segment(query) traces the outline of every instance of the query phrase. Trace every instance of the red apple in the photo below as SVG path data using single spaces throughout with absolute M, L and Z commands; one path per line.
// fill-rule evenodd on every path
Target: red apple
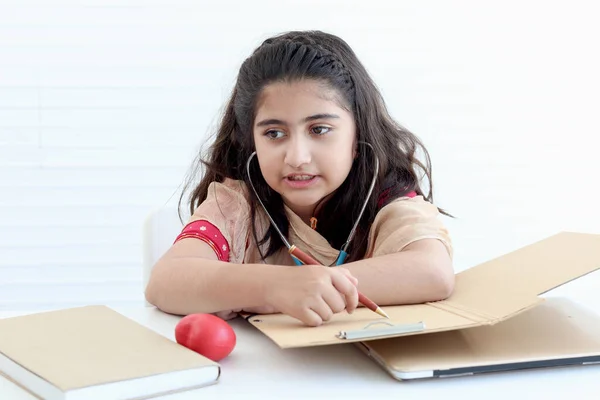
M 229 355 L 235 346 L 236 342 L 236 337 L 235 333 L 229 324 L 222 319 L 212 314 L 190 314 L 181 319 L 175 328 L 175 338 L 178 343 L 214 361 L 218 361 Z

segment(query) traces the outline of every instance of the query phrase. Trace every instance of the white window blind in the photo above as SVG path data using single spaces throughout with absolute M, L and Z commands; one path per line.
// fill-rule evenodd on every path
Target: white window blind
M 142 222 L 149 211 L 178 199 L 178 188 L 197 149 L 217 113 L 222 94 L 219 81 L 214 79 L 223 72 L 206 73 L 207 35 L 197 20 L 188 16 L 189 7 L 180 9 L 165 0 L 146 6 L 139 2 L 55 2 L 0 2 L 0 309 L 50 308 L 95 303 L 123 305 L 143 304 L 141 259 Z

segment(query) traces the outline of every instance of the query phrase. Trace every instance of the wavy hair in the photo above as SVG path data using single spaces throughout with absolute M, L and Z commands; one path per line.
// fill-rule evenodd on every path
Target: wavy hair
M 380 165 L 373 195 L 368 202 L 348 251 L 348 261 L 354 261 L 365 257 L 369 229 L 379 209 L 395 199 L 413 191 L 433 204 L 433 190 L 431 178 L 431 164 L 429 154 L 418 138 L 391 118 L 381 95 L 368 73 L 348 44 L 337 36 L 319 31 L 292 31 L 266 39 L 241 65 L 235 86 L 225 108 L 215 139 L 206 157 L 198 156 L 179 200 L 180 207 L 184 195 L 205 168 L 204 174 L 189 196 L 189 212 L 193 212 L 207 198 L 209 185 L 213 182 L 222 182 L 227 178 L 244 181 L 247 186 L 246 161 L 254 150 L 253 125 L 256 114 L 257 100 L 265 86 L 275 82 L 292 82 L 305 79 L 311 79 L 324 83 L 336 92 L 344 107 L 353 114 L 356 126 L 357 142 L 367 142 L 372 146 L 373 152 L 364 146 L 358 148 L 358 154 L 345 181 L 318 210 L 318 232 L 327 239 L 331 246 L 338 249 L 343 245 L 362 206 L 374 171 L 374 154 L 378 158 Z M 282 233 L 287 237 L 289 226 L 281 196 L 270 188 L 262 176 L 257 163 L 253 163 L 251 171 L 252 181 L 260 197 Z M 266 255 L 261 250 L 262 260 L 285 246 L 276 231 L 271 225 L 263 237 L 258 237 L 257 226 L 259 204 L 253 192 L 249 190 L 252 235 L 259 246 L 268 243 Z M 427 194 L 422 192 L 421 179 L 427 180 L 429 190 Z M 417 151 L 422 151 L 423 162 L 417 158 Z

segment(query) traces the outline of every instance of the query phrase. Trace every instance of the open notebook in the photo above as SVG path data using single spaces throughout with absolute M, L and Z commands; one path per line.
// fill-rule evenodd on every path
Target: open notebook
M 49 400 L 71 400 L 142 399 L 197 388 L 217 382 L 220 374 L 220 365 L 143 326 L 105 306 L 85 306 L 3 319 L 0 319 L 0 373 L 38 397 Z
M 600 363 L 600 316 L 567 299 L 559 298 L 549 298 L 545 303 L 512 318 L 494 325 L 458 330 L 357 343 L 358 347 L 374 360 L 394 378 L 401 380 L 452 376 L 527 369 L 591 364 Z

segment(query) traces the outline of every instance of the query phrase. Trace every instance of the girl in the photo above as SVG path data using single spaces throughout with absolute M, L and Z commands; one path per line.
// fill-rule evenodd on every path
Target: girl
M 416 169 L 421 169 L 431 183 L 429 155 L 415 136 L 392 120 L 374 83 L 349 46 L 341 39 L 330 34 L 310 31 L 287 33 L 265 40 L 243 64 L 207 160 L 199 160 L 197 171 L 205 164 L 206 173 L 190 195 L 191 219 L 173 245 L 155 265 L 146 290 L 146 300 L 166 312 L 177 314 L 214 313 L 226 319 L 241 311 L 260 313 L 282 312 L 314 327 L 343 311 L 352 312 L 358 304 L 358 289 L 380 306 L 441 300 L 451 295 L 454 283 L 451 242 L 447 231 L 439 219 L 440 210 L 432 204 L 432 193 L 423 195 Z M 278 231 L 288 240 L 324 266 L 295 266 Z M 329 268 L 334 262 L 358 218 L 358 223 L 347 251 L 349 255 L 343 267 Z M 419 162 L 414 154 L 421 148 L 427 163 Z M 373 176 L 373 193 L 368 196 Z

